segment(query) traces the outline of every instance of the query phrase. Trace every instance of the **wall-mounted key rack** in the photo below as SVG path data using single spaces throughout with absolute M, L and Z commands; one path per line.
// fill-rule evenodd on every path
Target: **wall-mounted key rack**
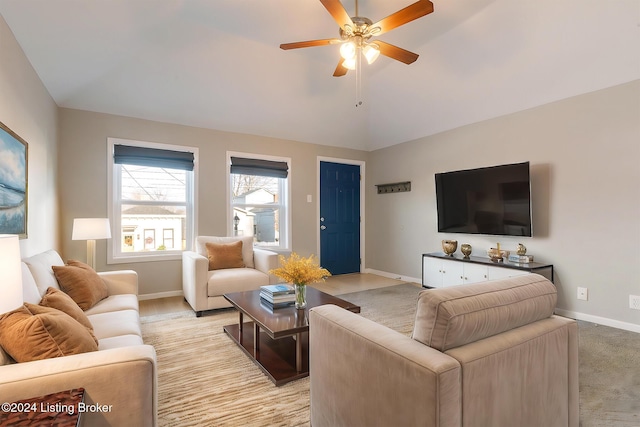
M 376 185 L 378 194 L 382 194 L 397 193 L 411 191 L 411 184 L 410 180 L 405 182 L 394 183 L 382 184 Z

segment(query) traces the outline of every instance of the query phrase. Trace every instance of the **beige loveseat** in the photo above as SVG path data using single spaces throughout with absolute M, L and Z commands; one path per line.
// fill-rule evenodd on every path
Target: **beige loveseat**
M 533 274 L 491 282 L 422 291 L 418 298 L 413 335 L 409 337 L 335 306 L 327 305 L 310 310 L 310 359 L 311 423 L 314 427 L 333 426 L 405 426 L 528 427 L 579 426 L 577 325 L 575 321 L 553 315 L 556 302 L 556 290 L 553 284 L 541 276 Z
M 156 355 L 153 346 L 143 344 L 137 300 L 138 283 L 136 272 L 128 270 L 98 273 L 108 288 L 108 297 L 84 312 L 93 327 L 93 332 L 98 341 L 98 351 L 19 363 L 15 363 L 0 347 L 0 402 L 11 402 L 77 388 L 85 388 L 84 402 L 88 405 L 98 405 L 107 411 L 83 413 L 84 426 L 157 426 L 157 386 Z M 51 250 L 22 260 L 22 269 L 24 302 L 38 305 L 49 287 L 60 289 L 51 267 L 65 265 L 58 253 Z
M 253 236 L 237 237 L 197 236 L 196 241 L 196 251 L 184 251 L 182 257 L 183 294 L 185 298 L 199 317 L 204 311 L 222 308 L 231 307 L 230 303 L 222 296 L 226 293 L 237 292 L 260 289 L 260 286 L 278 283 L 278 277 L 268 274 L 269 270 L 278 268 L 278 255 L 274 252 L 253 247 Z M 211 243 L 220 245 L 230 244 L 242 241 L 242 263 L 244 267 L 235 268 L 209 269 L 209 259 L 206 244 Z

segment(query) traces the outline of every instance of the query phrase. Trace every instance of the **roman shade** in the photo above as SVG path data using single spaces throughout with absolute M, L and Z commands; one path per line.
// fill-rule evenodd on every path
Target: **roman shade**
M 240 174 L 282 178 L 287 178 L 288 174 L 288 166 L 287 162 L 265 160 L 263 159 L 253 159 L 237 157 L 231 157 L 231 163 L 230 172 L 234 174 Z
M 114 164 L 125 164 L 141 166 L 157 167 L 193 171 L 194 167 L 194 156 L 193 152 L 168 150 L 151 148 L 122 145 L 114 145 Z

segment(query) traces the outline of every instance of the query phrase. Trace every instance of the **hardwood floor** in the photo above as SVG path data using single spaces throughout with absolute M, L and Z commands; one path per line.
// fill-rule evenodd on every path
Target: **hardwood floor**
M 322 282 L 313 284 L 314 287 L 328 294 L 335 295 L 385 287 L 406 283 L 402 281 L 366 273 L 355 273 L 328 277 L 324 283 Z M 191 308 L 182 296 L 150 300 L 143 300 L 139 302 L 140 312 L 140 316 L 145 316 L 178 312 L 191 310 Z
M 312 286 L 326 293 L 333 295 L 337 295 L 347 293 L 379 288 L 401 284 L 406 282 L 372 274 L 364 273 L 352 273 L 328 277 L 325 282 L 314 283 Z
M 182 296 L 178 296 L 174 297 L 146 300 L 139 300 L 139 310 L 140 316 L 145 316 L 172 313 L 191 310 L 190 305 L 186 302 Z

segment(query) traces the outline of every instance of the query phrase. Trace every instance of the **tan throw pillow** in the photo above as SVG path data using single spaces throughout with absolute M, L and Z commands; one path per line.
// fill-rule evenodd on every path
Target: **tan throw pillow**
M 244 268 L 245 264 L 243 261 L 242 253 L 243 241 L 238 241 L 236 242 L 223 244 L 221 243 L 206 243 L 206 247 L 209 261 L 209 270 L 225 269 L 230 268 Z
M 52 266 L 53 271 L 61 289 L 73 299 L 82 310 L 87 310 L 92 307 L 101 300 L 108 297 L 108 290 L 106 285 L 94 270 L 88 265 L 75 260 L 69 260 L 65 266 Z
M 83 311 L 71 297 L 62 291 L 51 287 L 49 287 L 39 304 L 39 305 L 56 309 L 61 311 L 70 316 L 84 326 L 93 331 L 93 327 L 88 318 Z
M 88 352 L 97 350 L 98 346 L 90 331 L 75 320 L 63 312 L 52 308 L 26 303 L 23 306 L 0 317 L 0 344 L 11 357 L 18 362 L 25 362 Z

